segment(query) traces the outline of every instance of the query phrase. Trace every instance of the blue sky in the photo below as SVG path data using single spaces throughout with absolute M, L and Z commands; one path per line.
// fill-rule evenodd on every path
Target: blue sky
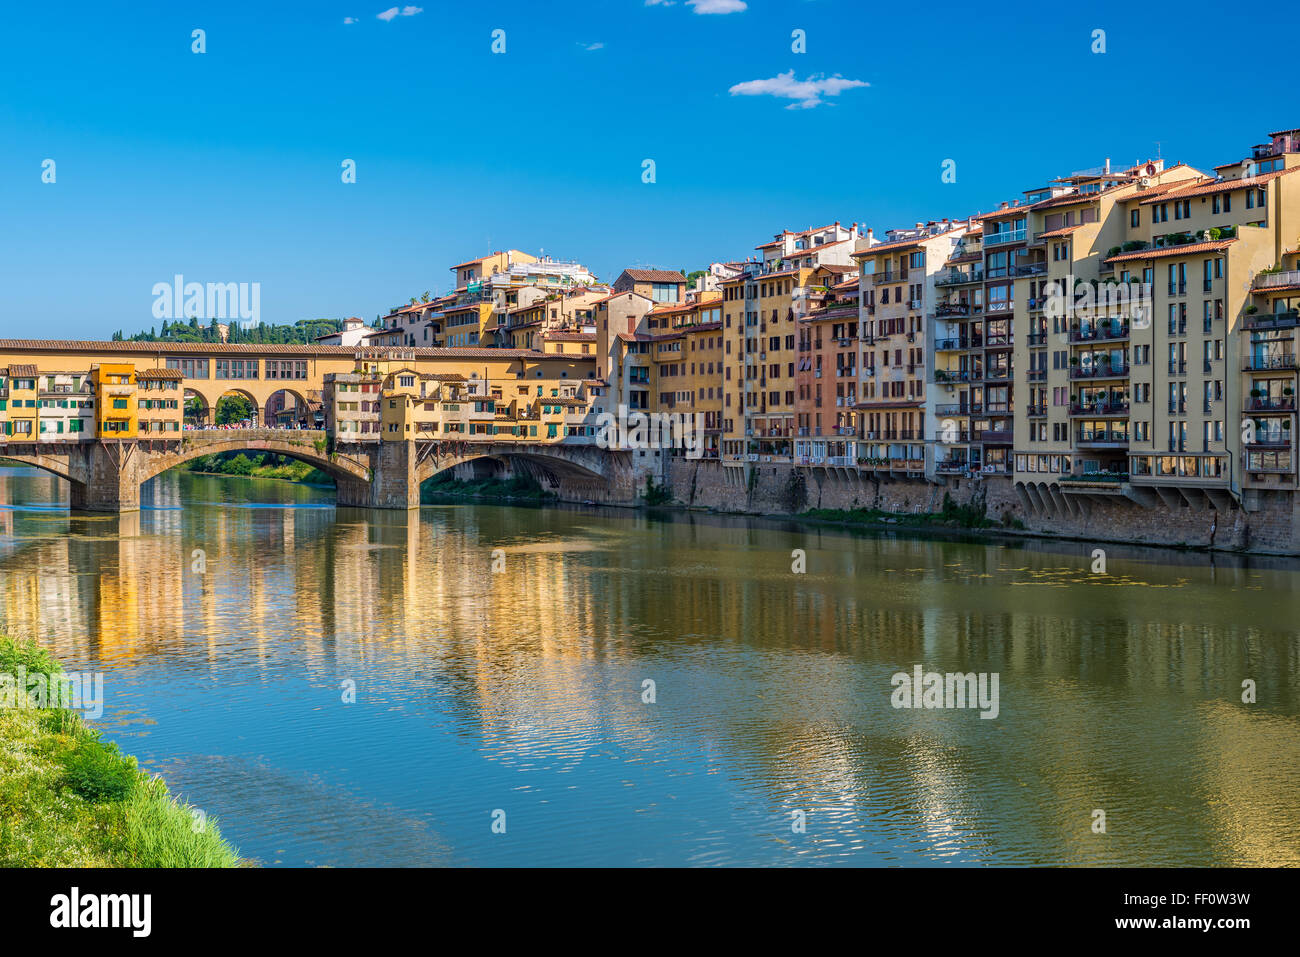
M 708 6 L 739 7 L 739 0 L 441 3 L 425 0 L 421 12 L 381 19 L 386 1 L 224 3 L 10 4 L 0 36 L 0 336 L 94 337 L 151 327 L 152 285 L 181 272 L 190 282 L 259 282 L 264 321 L 376 314 L 425 290 L 446 291 L 454 263 L 506 247 L 583 261 L 608 280 L 626 265 L 698 268 L 715 259 L 742 258 L 780 229 L 859 220 L 877 229 L 982 210 L 1074 168 L 1161 155 L 1205 168 L 1238 158 L 1271 129 L 1300 125 L 1300 114 L 1266 64 L 1240 60 L 1256 44 L 1244 23 L 1224 32 L 1222 6 L 1188 3 L 1176 17 L 1134 12 L 1133 4 L 1026 5 L 1026 15 L 979 22 L 971 5 L 869 4 L 852 0 L 747 0 L 742 11 L 706 13 Z M 1287 5 L 1269 7 L 1267 35 L 1295 36 L 1300 16 Z M 835 77 L 863 83 L 810 99 L 808 83 Z M 357 183 L 340 182 L 343 159 L 357 162 Z M 206 30 L 206 54 L 190 52 L 195 28 Z M 941 164 L 956 160 L 957 183 L 941 183 Z M 41 163 L 55 159 L 57 182 L 41 183 Z M 505 29 L 506 53 L 492 54 L 492 30 Z M 1106 30 L 1106 53 L 1091 53 L 1094 29 Z M 795 29 L 806 30 L 806 53 L 791 51 Z M 645 158 L 656 163 L 656 183 L 641 182 Z

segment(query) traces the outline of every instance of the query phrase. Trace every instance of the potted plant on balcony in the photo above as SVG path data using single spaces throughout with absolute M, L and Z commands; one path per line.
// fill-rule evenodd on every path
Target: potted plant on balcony
M 1246 308 L 1246 315 L 1255 315 L 1258 311 L 1258 307 L 1252 304 Z

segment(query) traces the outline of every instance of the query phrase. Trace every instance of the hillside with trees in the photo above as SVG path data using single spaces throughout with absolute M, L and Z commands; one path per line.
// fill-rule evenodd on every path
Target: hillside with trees
M 214 319 L 203 325 L 195 317 L 185 321 L 179 320 L 163 323 L 161 327 L 154 326 L 147 332 L 139 332 L 126 337 L 121 329 L 113 334 L 112 341 L 153 342 L 223 342 L 249 344 L 310 344 L 319 336 L 338 331 L 343 321 L 336 319 L 304 319 L 288 325 L 260 323 L 246 328 L 235 322 L 220 324 Z M 226 330 L 226 338 L 222 338 L 223 324 Z

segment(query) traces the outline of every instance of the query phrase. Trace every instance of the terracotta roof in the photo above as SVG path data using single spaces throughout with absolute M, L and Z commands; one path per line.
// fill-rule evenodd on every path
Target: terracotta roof
M 1009 216 L 1020 215 L 1026 214 L 1032 207 L 1027 204 L 1012 206 L 1005 209 L 1000 209 L 990 213 L 981 215 L 977 217 L 980 221 L 985 221 L 993 219 L 998 219 Z
M 1042 239 L 1057 238 L 1069 235 L 1086 224 L 1076 224 L 1074 225 L 1065 227 L 1055 230 L 1044 232 L 1036 236 L 1037 239 Z
M 640 282 L 685 283 L 687 278 L 678 271 L 650 269 L 625 269 L 622 273 L 635 281 Z
M 812 322 L 858 316 L 858 307 L 854 305 L 842 306 L 837 305 L 811 313 L 799 320 L 801 322 Z
M 355 356 L 358 346 L 326 346 L 299 344 L 265 344 L 177 343 L 74 340 L 46 340 L 0 339 L 0 353 L 13 352 L 143 353 L 158 357 L 191 354 L 240 355 L 283 355 L 308 357 Z M 533 358 L 550 361 L 561 357 L 543 355 L 535 350 L 464 347 L 408 347 L 419 358 Z
M 1270 138 L 1294 133 L 1300 132 L 1300 128 L 1283 130 L 1272 132 L 1267 134 Z
M 600 299 L 594 301 L 591 305 L 595 306 L 607 302 L 624 295 L 636 296 L 647 301 L 652 301 L 647 297 L 632 290 L 626 290 L 619 292 L 614 292 Z
M 1109 263 L 1136 260 L 1194 255 L 1206 252 L 1214 252 L 1221 251 L 1237 241 L 1236 239 L 1222 240 L 1139 250 L 1118 254 L 1103 261 Z
M 955 226 L 941 232 L 902 240 L 896 240 L 878 244 L 852 254 L 854 259 L 871 256 L 881 253 L 917 246 L 925 242 L 947 236 L 954 232 L 959 227 Z
M 761 249 L 780 244 L 785 237 L 792 237 L 807 236 L 841 225 L 837 222 L 828 225 L 797 232 L 783 229 L 777 238 L 772 241 L 759 245 L 754 248 Z
M 33 364 L 10 365 L 9 370 L 9 376 L 35 376 L 37 373 L 37 367 Z
M 1157 197 L 1151 197 L 1143 200 L 1142 205 L 1158 201 L 1179 200 L 1192 197 L 1243 189 L 1255 188 L 1281 176 L 1295 172 L 1299 167 L 1292 167 L 1288 169 L 1274 171 L 1257 176 L 1231 180 L 1224 180 L 1207 183 L 1203 181 L 1167 192 Z
M 847 291 L 858 287 L 859 283 L 859 278 L 855 273 L 854 277 L 833 285 L 831 289 Z
M 185 378 L 180 370 L 168 369 L 146 369 L 140 370 L 136 373 L 137 380 L 180 380 Z
M 544 334 L 543 338 L 547 340 L 555 341 L 595 342 L 596 338 L 595 333 L 584 333 L 555 332 Z

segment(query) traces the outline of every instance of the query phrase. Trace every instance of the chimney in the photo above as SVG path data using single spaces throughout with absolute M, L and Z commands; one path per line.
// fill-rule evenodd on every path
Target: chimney
M 874 233 L 872 228 L 868 227 L 866 234 L 866 238 L 869 244 L 870 243 L 874 242 Z

